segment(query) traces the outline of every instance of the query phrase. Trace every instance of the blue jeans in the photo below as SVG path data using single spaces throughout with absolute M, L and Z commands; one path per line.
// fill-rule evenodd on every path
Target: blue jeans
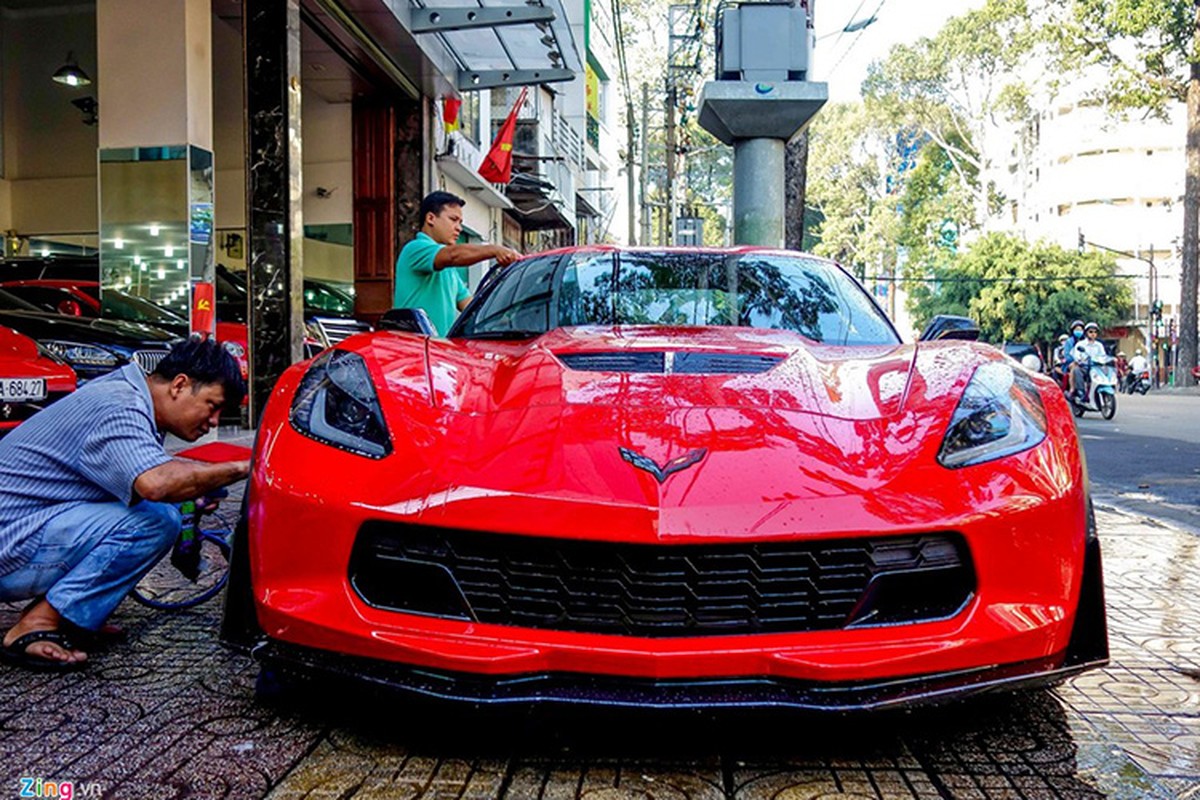
M 71 623 L 89 630 L 97 630 L 121 601 L 152 566 L 172 547 L 181 530 L 181 517 L 177 507 L 170 504 L 142 501 L 131 507 L 115 502 L 79 504 L 50 519 L 37 534 L 40 538 L 37 551 L 27 564 L 0 578 L 0 600 L 22 600 L 44 595 L 54 609 Z

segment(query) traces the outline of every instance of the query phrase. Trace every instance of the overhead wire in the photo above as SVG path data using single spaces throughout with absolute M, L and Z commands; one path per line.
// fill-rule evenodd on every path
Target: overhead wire
M 847 56 L 853 49 L 867 28 L 863 27 L 856 32 L 855 38 L 851 40 L 849 44 L 838 60 L 829 71 L 830 76 L 834 73 Z M 877 18 L 886 0 L 880 0 L 875 10 L 871 16 Z M 852 22 L 858 17 L 850 19 Z M 860 9 L 862 4 L 860 1 Z M 842 32 L 844 33 L 844 27 Z
M 830 46 L 831 50 L 835 48 L 842 37 L 846 32 L 846 28 L 852 23 L 859 18 L 859 14 L 866 0 L 861 0 L 855 10 L 844 25 L 837 31 L 837 35 L 834 41 Z

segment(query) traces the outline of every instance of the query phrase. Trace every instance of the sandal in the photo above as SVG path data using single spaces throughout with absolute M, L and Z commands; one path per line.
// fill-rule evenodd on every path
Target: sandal
M 0 660 L 14 666 L 36 671 L 57 672 L 67 672 L 79 670 L 86 666 L 87 661 L 62 661 L 31 654 L 27 652 L 28 647 L 36 643 L 44 641 L 54 643 L 65 650 L 72 651 L 76 649 L 66 635 L 56 630 L 39 630 L 20 636 L 7 646 L 0 647 Z

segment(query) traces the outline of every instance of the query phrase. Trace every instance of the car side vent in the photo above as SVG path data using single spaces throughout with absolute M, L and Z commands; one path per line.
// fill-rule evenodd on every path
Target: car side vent
M 784 359 L 780 356 L 745 354 L 710 353 L 700 352 L 679 352 L 674 355 L 672 372 L 683 374 L 754 374 L 766 372 Z
M 582 371 L 636 373 L 651 373 L 660 374 L 665 371 L 666 356 L 664 352 L 652 352 L 596 352 L 561 354 L 555 354 L 570 369 Z

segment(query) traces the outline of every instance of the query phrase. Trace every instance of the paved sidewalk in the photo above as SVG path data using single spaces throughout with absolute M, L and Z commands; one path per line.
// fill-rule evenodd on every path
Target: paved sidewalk
M 0 796 L 20 796 L 21 778 L 73 782 L 74 798 L 102 796 L 127 800 L 174 798 L 587 798 L 964 798 L 1200 798 L 1200 537 L 1109 509 L 1098 512 L 1104 542 L 1113 665 L 1082 676 L 1056 690 L 978 701 L 945 709 L 840 722 L 781 714 L 752 716 L 650 715 L 569 712 L 510 714 L 455 711 L 342 692 L 326 692 L 291 707 L 268 707 L 254 700 L 255 664 L 216 643 L 219 602 L 179 613 L 153 612 L 126 600 L 116 615 L 130 639 L 100 654 L 83 674 L 48 676 L 0 667 Z M 0 605 L 0 625 L 11 625 L 18 607 Z

